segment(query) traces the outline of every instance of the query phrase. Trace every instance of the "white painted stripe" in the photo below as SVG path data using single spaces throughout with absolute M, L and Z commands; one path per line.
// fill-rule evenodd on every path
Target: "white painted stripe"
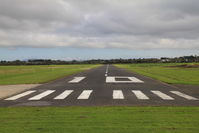
M 54 92 L 56 90 L 48 90 L 44 92 L 37 95 L 33 97 L 28 99 L 29 100 L 39 100 L 44 97 Z
M 138 90 L 132 90 L 132 91 L 138 99 L 147 100 L 149 99 L 144 93 Z
M 113 90 L 113 99 L 124 99 L 124 96 L 122 90 Z
M 27 91 L 23 93 L 16 95 L 6 99 L 4 100 L 15 100 L 28 95 L 35 92 L 37 90 L 29 90 L 31 91 Z
M 106 70 L 106 72 L 104 73 L 108 74 L 109 65 L 108 63 Z
M 108 64 L 106 69 L 105 76 L 106 78 L 108 76 L 108 72 L 109 64 Z
M 150 91 L 161 98 L 165 100 L 173 100 L 175 99 L 159 91 Z
M 178 91 L 169 91 L 172 93 L 184 98 L 188 100 L 199 100 L 197 98 L 190 96 L 186 94 L 182 93 Z
M 84 77 L 73 77 L 75 78 L 67 83 L 77 83 L 83 80 L 84 79 L 86 78 Z
M 79 96 L 77 99 L 88 99 L 93 90 L 84 90 Z
M 54 98 L 55 99 L 64 99 L 68 96 L 74 91 L 72 90 L 65 90 L 64 92 Z

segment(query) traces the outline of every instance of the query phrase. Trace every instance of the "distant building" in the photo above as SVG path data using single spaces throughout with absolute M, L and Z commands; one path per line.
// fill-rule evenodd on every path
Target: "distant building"
M 170 62 L 171 60 L 171 59 L 166 57 L 162 57 L 160 60 L 162 61 L 160 62 Z

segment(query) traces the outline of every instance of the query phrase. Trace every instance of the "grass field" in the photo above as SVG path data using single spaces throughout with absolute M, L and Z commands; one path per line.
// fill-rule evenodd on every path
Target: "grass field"
M 99 66 L 100 65 L 34 65 L 32 66 L 0 66 L 0 83 L 1 85 L 10 84 L 26 84 L 43 83 L 56 79 L 62 77 L 76 73 L 92 68 Z
M 176 67 L 172 67 L 170 66 L 184 65 L 179 63 L 178 64 L 174 63 L 145 63 L 143 64 L 117 64 L 116 66 L 121 68 L 125 68 L 131 71 L 133 71 L 146 76 L 162 81 L 167 83 L 174 84 L 186 84 L 195 85 L 199 85 L 199 67 L 197 68 Z M 189 65 L 194 65 L 192 64 L 186 64 Z
M 0 133 L 60 133 L 172 133 L 198 133 L 199 129 L 199 107 L 41 107 L 43 108 L 35 107 L 20 107 L 16 108 L 10 107 L 12 108 L 0 108 Z

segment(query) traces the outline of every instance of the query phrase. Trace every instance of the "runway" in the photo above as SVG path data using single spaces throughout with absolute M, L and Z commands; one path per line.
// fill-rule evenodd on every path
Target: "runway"
M 170 85 L 161 82 L 138 74 L 130 72 L 126 70 L 118 68 L 112 65 L 104 65 L 99 67 L 60 79 L 53 81 L 20 93 L 0 100 L 0 106 L 64 106 L 199 106 L 199 95 L 198 91 L 191 91 L 183 89 Z

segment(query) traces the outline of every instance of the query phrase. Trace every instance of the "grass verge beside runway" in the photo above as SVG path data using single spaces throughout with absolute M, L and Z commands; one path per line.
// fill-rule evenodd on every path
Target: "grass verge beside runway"
M 12 132 L 17 133 L 155 133 L 166 133 L 170 132 L 181 133 L 198 133 L 199 129 L 199 107 L 11 107 L 7 108 L 0 108 L 0 133 L 10 133 Z
M 76 73 L 92 68 L 99 66 L 100 65 L 86 65 L 82 64 L 80 65 L 42 65 L 18 66 L 0 66 L 0 85 L 13 84 L 33 84 L 44 83 L 55 79 L 69 75 Z
M 118 67 L 127 69 L 131 71 L 136 72 L 143 75 L 159 80 L 167 83 L 174 84 L 184 84 L 195 85 L 199 85 L 199 67 L 195 68 L 190 67 L 186 67 L 187 64 L 187 66 L 191 66 L 194 64 L 188 63 L 184 65 L 180 63 L 144 63 L 142 64 L 117 64 L 116 66 Z

